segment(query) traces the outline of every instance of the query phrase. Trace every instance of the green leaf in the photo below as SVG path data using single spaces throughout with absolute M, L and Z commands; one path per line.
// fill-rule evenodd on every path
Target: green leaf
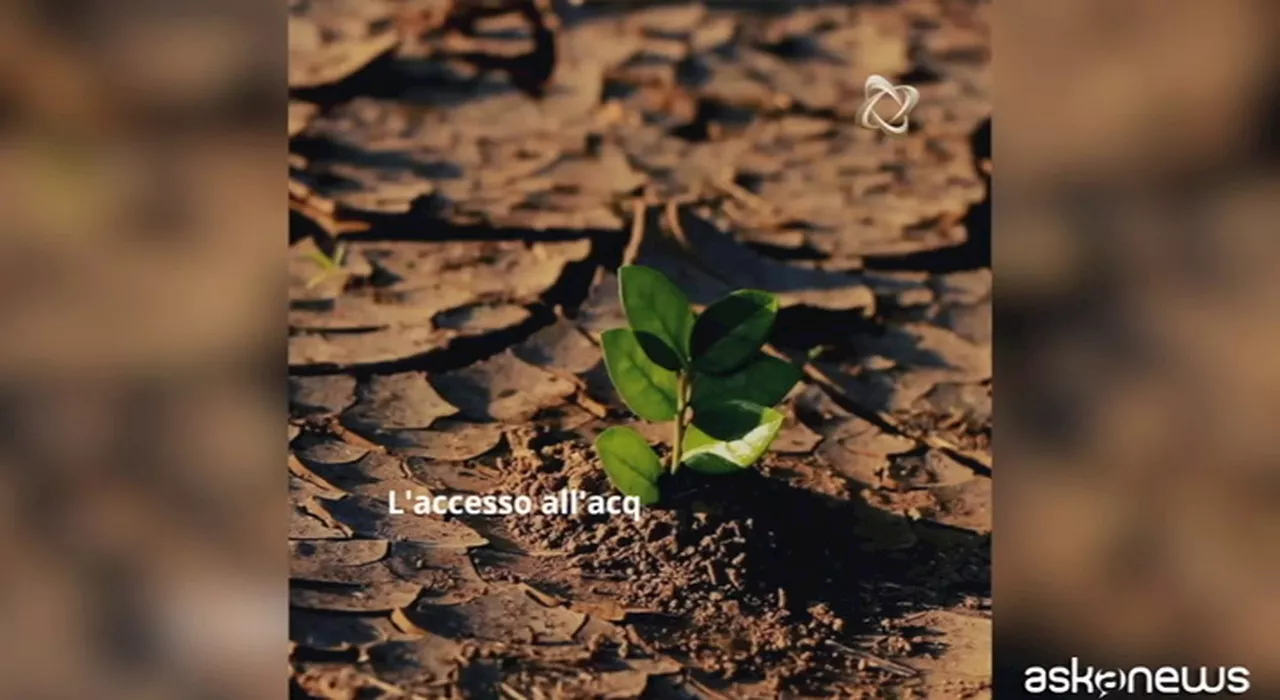
M 691 344 L 695 369 L 710 374 L 728 374 L 750 360 L 766 341 L 775 321 L 779 305 L 776 297 L 768 292 L 756 290 L 740 290 L 730 294 L 708 307 L 697 320 L 693 330 Z
M 740 369 L 732 374 L 721 376 L 706 374 L 697 376 L 694 382 L 691 402 L 695 409 L 704 405 L 735 400 L 743 400 L 764 406 L 773 406 L 783 399 L 802 377 L 802 371 L 790 362 L 758 352 L 755 357 Z
M 690 340 L 695 317 L 686 295 L 660 272 L 644 266 L 628 265 L 620 268 L 618 272 L 621 302 L 631 328 L 635 331 L 641 346 L 652 361 L 669 370 L 677 370 L 688 365 Z
M 596 440 L 595 445 L 610 482 L 625 495 L 638 497 L 643 505 L 651 505 L 659 500 L 657 482 L 663 471 L 659 457 L 650 447 L 643 437 L 631 428 L 616 426 L 604 430 Z
M 775 409 L 741 400 L 707 406 L 697 411 L 684 439 L 682 463 L 696 471 L 707 474 L 726 474 L 748 468 L 758 460 L 777 436 L 783 421 L 783 415 Z
M 676 373 L 659 366 L 650 359 L 639 344 L 636 334 L 630 329 L 622 328 L 606 331 L 602 336 L 603 353 L 608 375 L 623 401 L 637 416 L 652 422 L 664 422 L 675 418 L 677 410 L 678 379 Z

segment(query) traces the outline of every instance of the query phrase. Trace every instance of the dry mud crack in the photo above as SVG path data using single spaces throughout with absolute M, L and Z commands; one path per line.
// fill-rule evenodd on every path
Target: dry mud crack
M 673 3 L 310 0 L 291 4 L 289 437 L 292 693 L 298 698 L 529 698 L 981 697 L 990 696 L 991 367 L 989 4 L 927 0 L 893 3 Z M 640 520 L 606 515 L 453 517 L 389 515 L 389 492 L 542 495 L 565 489 L 610 493 L 590 443 L 607 426 L 633 422 L 604 377 L 597 338 L 623 321 L 613 272 L 624 260 L 658 267 L 703 305 L 736 286 L 768 289 L 783 303 L 774 349 L 797 359 L 822 348 L 782 407 L 788 422 L 772 453 L 750 474 L 713 481 L 681 473 Z M 922 103 L 910 133 L 893 139 L 856 126 L 862 82 L 870 72 L 918 80 Z

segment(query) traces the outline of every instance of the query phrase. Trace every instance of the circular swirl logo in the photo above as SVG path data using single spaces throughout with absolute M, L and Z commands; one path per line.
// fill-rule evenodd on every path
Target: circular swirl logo
M 865 128 L 877 129 L 889 134 L 898 135 L 906 133 L 909 127 L 909 114 L 919 101 L 919 92 L 915 87 L 906 85 L 896 86 L 883 76 L 874 74 L 867 78 L 864 85 L 864 96 L 865 100 L 859 115 L 859 124 Z M 887 120 L 874 110 L 878 102 L 887 97 L 897 103 L 897 112 Z

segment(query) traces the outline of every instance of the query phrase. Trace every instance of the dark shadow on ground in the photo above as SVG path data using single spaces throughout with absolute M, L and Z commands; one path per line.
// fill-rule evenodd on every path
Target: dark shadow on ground
M 725 510 L 723 517 L 752 521 L 745 580 L 764 598 L 776 597 L 777 589 L 786 590 L 786 610 L 800 620 L 808 619 L 814 606 L 823 605 L 848 625 L 830 640 L 852 648 L 863 648 L 861 637 L 885 633 L 880 622 L 925 610 L 956 607 L 972 597 L 990 597 L 990 537 L 921 521 L 912 521 L 868 505 L 860 494 L 851 501 L 839 500 L 751 471 L 730 479 L 705 479 L 707 490 L 689 495 L 672 507 L 689 507 L 694 499 L 704 499 Z M 804 681 L 812 687 L 797 689 L 821 693 L 822 671 Z M 915 543 L 896 550 L 906 532 L 915 537 Z M 839 657 L 838 647 L 823 650 Z
M 720 509 L 719 519 L 751 519 L 756 537 L 748 543 L 747 580 L 769 594 L 779 586 L 787 588 L 789 609 L 797 612 L 822 601 L 850 620 L 907 614 L 924 609 L 956 605 L 969 596 L 990 596 L 990 537 L 922 520 L 912 520 L 869 506 L 860 495 L 846 501 L 792 484 L 754 469 L 729 477 L 709 477 L 683 470 L 663 489 L 681 495 L 665 507 L 686 510 L 691 517 L 696 501 Z M 915 533 L 916 544 L 897 550 L 890 544 L 905 532 Z M 785 461 L 779 460 L 777 471 L 786 475 Z

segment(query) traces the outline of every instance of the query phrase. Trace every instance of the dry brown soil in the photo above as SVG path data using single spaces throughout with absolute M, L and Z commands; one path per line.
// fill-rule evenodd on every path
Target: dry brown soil
M 985 697 L 990 695 L 991 363 L 989 4 L 975 1 L 843 2 L 591 2 L 313 0 L 293 2 L 291 21 L 289 407 L 291 691 L 298 698 L 528 698 Z M 545 495 L 565 488 L 610 493 L 590 443 L 606 426 L 636 423 L 608 385 L 597 344 L 601 332 L 623 324 L 613 271 L 626 261 L 659 267 L 703 306 L 735 287 L 762 287 L 782 299 L 774 348 L 806 364 L 806 379 L 783 404 L 788 424 L 763 464 L 739 476 L 712 478 L 682 473 L 663 482 L 664 500 L 636 521 L 615 515 L 443 517 L 388 514 L 388 492 Z M 922 95 L 908 134 L 891 137 L 857 126 L 863 81 L 872 72 L 917 85 Z M 664 449 L 664 431 L 636 425 Z

